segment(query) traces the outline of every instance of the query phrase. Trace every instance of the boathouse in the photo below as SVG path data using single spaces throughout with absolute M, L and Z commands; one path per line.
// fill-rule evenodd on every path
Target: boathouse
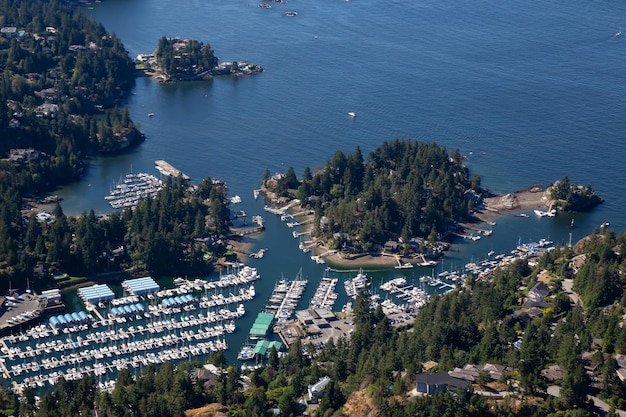
M 123 289 L 132 295 L 140 296 L 157 292 L 160 290 L 160 286 L 150 277 L 144 277 L 140 278 L 122 281 L 122 285 Z
M 258 355 L 262 357 L 267 357 L 268 354 L 272 347 L 276 349 L 277 352 L 282 349 L 282 343 L 278 341 L 259 340 L 256 344 L 254 350 L 254 356 Z
M 270 313 L 259 313 L 257 317 L 254 322 L 249 334 L 250 339 L 264 339 L 269 331 L 274 318 L 274 314 Z
M 85 304 L 89 303 L 96 304 L 100 302 L 104 302 L 109 301 L 115 298 L 115 295 L 111 289 L 107 285 L 103 284 L 96 284 L 89 287 L 79 288 L 78 290 L 78 294 L 81 299 Z

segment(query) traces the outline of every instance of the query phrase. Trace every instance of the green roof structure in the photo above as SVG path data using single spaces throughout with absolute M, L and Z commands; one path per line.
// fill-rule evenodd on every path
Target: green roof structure
M 266 356 L 273 346 L 279 352 L 282 348 L 282 343 L 278 341 L 259 340 L 256 344 L 254 350 L 254 355 L 259 355 Z

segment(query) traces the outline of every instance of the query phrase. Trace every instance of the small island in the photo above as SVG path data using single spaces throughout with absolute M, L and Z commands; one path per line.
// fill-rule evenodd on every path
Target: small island
M 560 211 L 587 211 L 604 201 L 589 187 L 573 184 L 565 177 L 546 188 L 534 186 L 528 189 L 500 196 L 494 195 L 482 186 L 480 177 L 476 174 L 471 175 L 459 150 L 448 151 L 436 144 L 402 140 L 385 142 L 364 159 L 359 148 L 352 155 L 344 155 L 340 150 L 320 169 L 305 168 L 301 182 L 291 167 L 285 173 L 272 176 L 266 171 L 261 189 L 269 200 L 279 207 L 292 207 L 290 212 L 280 211 L 286 217 L 295 216 L 297 220 L 289 220 L 288 227 L 303 226 L 302 231 L 294 231 L 294 237 L 300 238 L 300 249 L 312 252 L 314 260 L 342 267 L 369 266 L 411 268 L 415 265 L 432 267 L 449 247 L 450 242 L 459 237 L 475 240 L 491 234 L 492 218 L 505 214 L 520 213 L 526 210 L 534 210 L 539 215 L 554 216 Z
M 136 59 L 137 68 L 146 74 L 155 78 L 164 83 L 175 81 L 194 81 L 210 79 L 215 76 L 245 76 L 259 73 L 264 70 L 261 66 L 243 61 L 224 62 L 220 63 L 213 50 L 209 44 L 205 44 L 199 41 L 176 38 L 168 38 L 164 36 L 159 40 L 157 48 L 152 54 L 139 54 Z

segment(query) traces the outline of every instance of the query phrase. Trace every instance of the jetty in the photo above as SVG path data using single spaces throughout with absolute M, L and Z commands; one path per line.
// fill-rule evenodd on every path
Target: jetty
M 156 169 L 164 175 L 174 177 L 181 175 L 183 179 L 188 180 L 191 178 L 179 170 L 163 159 L 154 161 Z

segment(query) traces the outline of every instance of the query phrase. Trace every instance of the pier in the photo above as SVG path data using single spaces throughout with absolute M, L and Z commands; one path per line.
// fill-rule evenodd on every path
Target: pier
M 339 279 L 335 278 L 322 277 L 322 279 L 310 303 L 310 308 L 317 309 L 322 308 L 332 310 L 337 299 L 338 295 L 334 290 Z
M 183 179 L 188 180 L 191 178 L 173 166 L 165 160 L 155 160 L 155 165 L 156 169 L 164 175 L 174 177 L 181 175 Z
M 228 236 L 231 237 L 241 237 L 252 234 L 259 233 L 265 230 L 265 227 L 262 225 L 258 226 L 256 226 L 240 229 L 232 229 L 232 233 Z

